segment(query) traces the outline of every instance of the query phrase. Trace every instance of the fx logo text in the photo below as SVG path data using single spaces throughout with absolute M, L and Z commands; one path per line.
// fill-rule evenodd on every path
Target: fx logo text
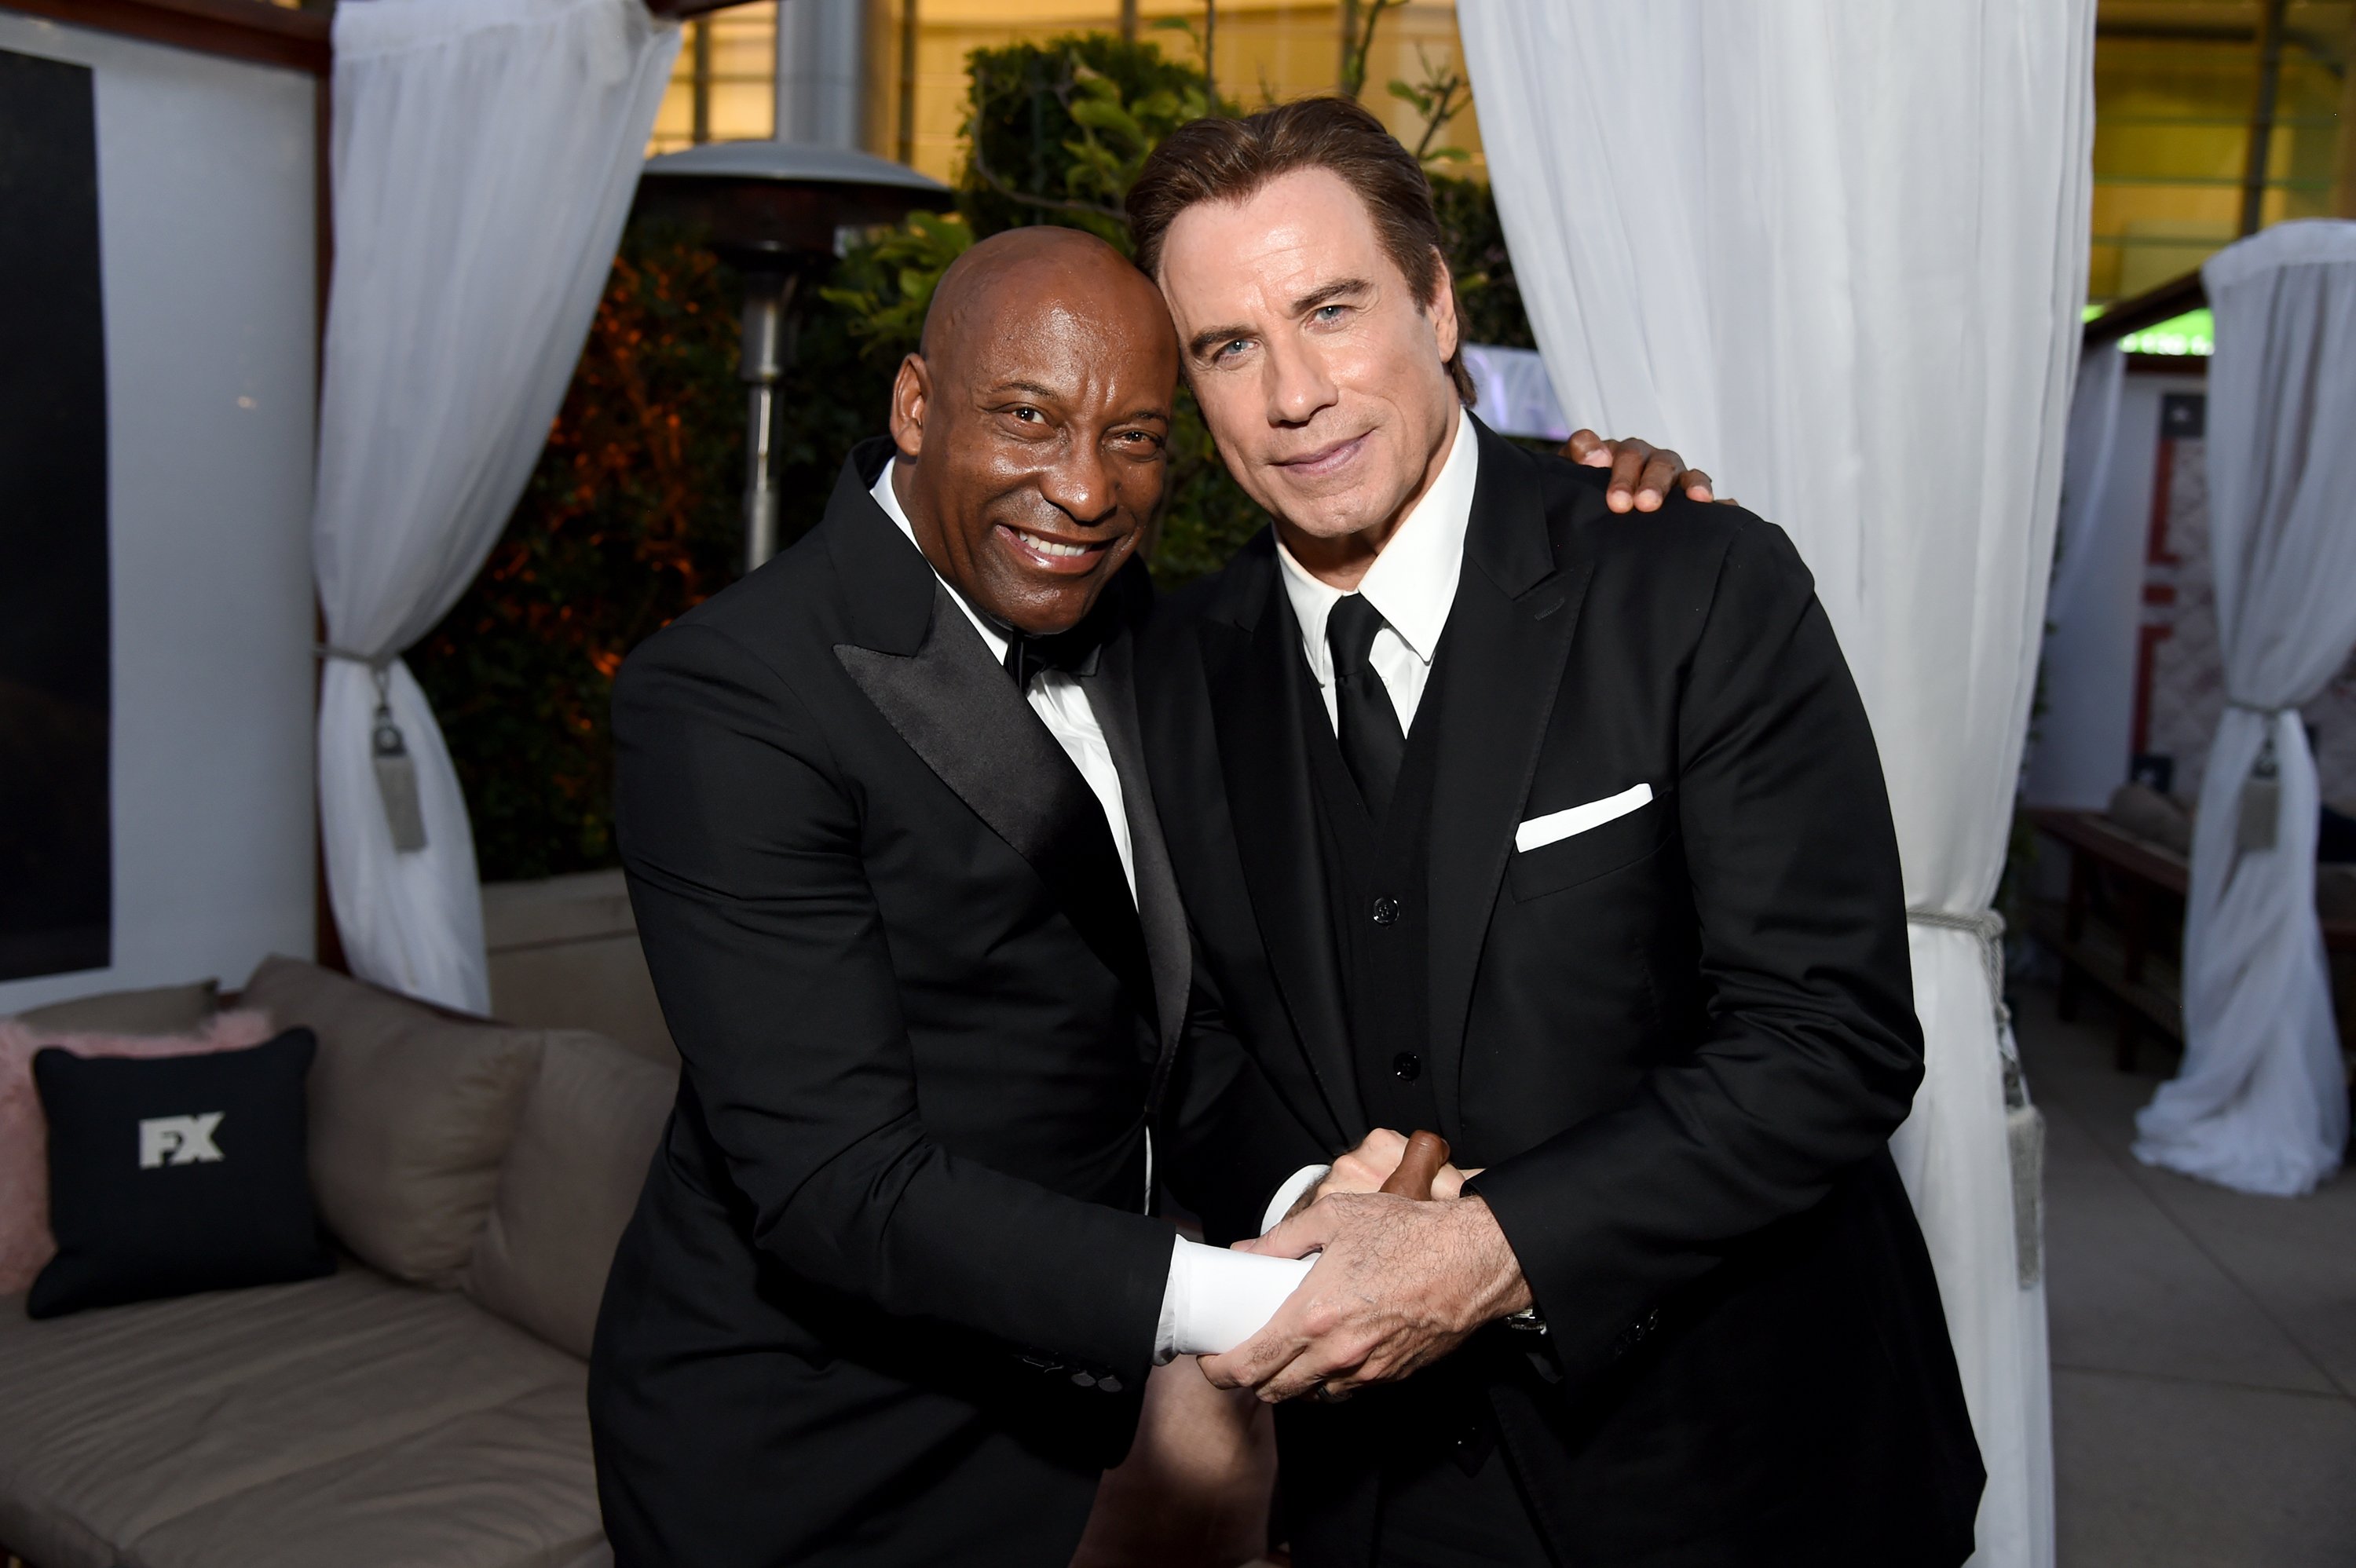
M 140 1167 L 145 1168 L 222 1161 L 223 1156 L 212 1136 L 223 1119 L 223 1113 L 143 1119 L 139 1125 Z

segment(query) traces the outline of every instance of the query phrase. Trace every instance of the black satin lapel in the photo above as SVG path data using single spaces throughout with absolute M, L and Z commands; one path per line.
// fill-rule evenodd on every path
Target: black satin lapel
M 1156 997 L 1161 1054 L 1154 1079 L 1155 1103 L 1183 1031 L 1191 976 L 1191 948 L 1186 920 L 1147 776 L 1134 684 L 1134 643 L 1125 631 L 1104 643 L 1096 674 L 1082 677 L 1083 688 L 1104 735 L 1120 784 L 1136 879 L 1137 908 Z
M 1288 610 L 1271 600 L 1251 632 L 1206 623 L 1204 635 L 1223 640 L 1205 646 L 1225 777 L 1245 877 L 1274 973 L 1313 1074 L 1336 1121 L 1354 1139 L 1366 1125 L 1353 1066 L 1336 948 L 1323 871 L 1303 728 L 1306 718 L 1297 624 Z M 1281 587 L 1271 576 L 1268 592 L 1280 597 Z
M 1040 874 L 1085 941 L 1132 990 L 1147 1018 L 1154 1017 L 1154 987 L 1137 915 L 1103 812 L 1092 790 L 988 650 L 948 591 L 937 584 L 929 629 L 913 655 L 900 656 L 846 644 L 835 647 L 836 657 L 893 727 L 935 773 Z
M 1490 918 L 1558 689 L 1592 565 L 1583 560 L 1512 598 L 1469 560 L 1449 620 L 1429 704 L 1437 699 L 1439 763 L 1432 793 L 1429 861 L 1430 1023 L 1444 1136 L 1458 1136 L 1460 1073 L 1470 996 Z M 1543 514 L 1528 518 L 1528 526 L 1544 528 Z

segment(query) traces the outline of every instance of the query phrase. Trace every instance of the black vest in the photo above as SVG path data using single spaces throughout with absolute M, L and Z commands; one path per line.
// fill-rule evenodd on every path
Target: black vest
M 1306 741 L 1329 908 L 1333 912 L 1358 1086 L 1369 1124 L 1406 1133 L 1440 1126 L 1429 1038 L 1427 872 L 1430 805 L 1436 769 L 1435 721 L 1413 724 L 1389 810 L 1380 823 L 1372 818 L 1346 766 L 1324 705 L 1304 664 Z

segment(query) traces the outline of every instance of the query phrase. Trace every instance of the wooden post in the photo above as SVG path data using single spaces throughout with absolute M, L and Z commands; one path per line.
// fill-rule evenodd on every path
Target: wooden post
M 1215 48 L 1216 17 L 1216 0 L 1205 0 L 1203 39 L 1203 62 L 1208 113 L 1218 113 Z
M 2351 15 L 2349 34 L 2343 51 L 2343 88 L 2340 109 L 2340 133 L 2336 157 L 2337 177 L 2333 211 L 2339 218 L 2356 219 L 2356 15 Z
M 899 59 L 899 93 L 897 110 L 896 160 L 905 165 L 913 166 L 919 16 L 918 0 L 903 0 Z
M 2257 232 L 2263 224 L 2263 212 L 2270 159 L 2271 135 L 2276 113 L 2286 0 L 2267 0 L 2261 35 L 2258 84 L 2249 133 L 2239 233 L 2244 237 Z

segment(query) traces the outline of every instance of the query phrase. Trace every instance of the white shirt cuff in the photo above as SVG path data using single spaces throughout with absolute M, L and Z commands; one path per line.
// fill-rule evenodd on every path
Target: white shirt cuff
M 1221 1354 L 1242 1344 L 1266 1324 L 1315 1264 L 1315 1256 L 1285 1259 L 1211 1247 L 1181 1236 L 1173 1238 L 1173 1255 L 1158 1324 L 1155 1362 L 1162 1365 L 1179 1354 Z
M 1298 1200 L 1325 1179 L 1332 1169 L 1331 1164 L 1305 1166 L 1292 1175 L 1279 1188 L 1264 1213 L 1259 1233 L 1265 1235 L 1281 1222 Z

